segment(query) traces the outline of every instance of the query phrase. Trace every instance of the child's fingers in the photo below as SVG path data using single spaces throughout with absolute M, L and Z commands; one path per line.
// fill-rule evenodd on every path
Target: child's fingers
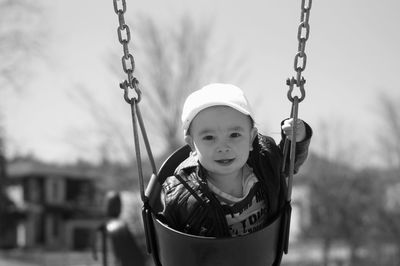
M 292 118 L 285 120 L 282 126 L 282 130 L 285 135 L 291 140 L 292 140 L 293 128 L 293 123 L 294 119 Z M 296 140 L 298 141 L 303 139 L 305 135 L 305 129 L 304 122 L 300 119 L 298 119 L 296 125 Z
M 294 119 L 292 118 L 288 118 L 290 119 L 285 120 L 282 126 L 282 128 L 285 127 L 285 128 L 290 127 L 292 127 L 294 122 Z M 296 123 L 297 127 L 295 128 L 298 128 L 302 126 L 303 125 L 303 121 L 301 119 L 297 119 Z

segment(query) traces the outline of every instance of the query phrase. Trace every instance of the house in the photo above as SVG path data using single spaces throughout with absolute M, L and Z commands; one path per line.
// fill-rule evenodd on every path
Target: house
M 24 218 L 15 225 L 16 229 L 17 246 L 31 248 L 39 247 L 54 250 L 62 249 L 73 250 L 85 250 L 91 246 L 92 236 L 94 231 L 104 219 L 102 204 L 103 196 L 97 185 L 100 181 L 100 175 L 59 166 L 43 164 L 30 160 L 19 160 L 8 165 L 8 180 L 7 193 L 14 202 L 19 210 L 23 210 Z

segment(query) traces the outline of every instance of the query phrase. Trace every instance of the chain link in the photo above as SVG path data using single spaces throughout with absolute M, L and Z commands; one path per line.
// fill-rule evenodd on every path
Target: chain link
M 300 95 L 299 102 L 305 99 L 305 92 L 304 85 L 306 81 L 302 75 L 302 72 L 305 70 L 307 62 L 307 56 L 305 52 L 306 43 L 309 37 L 310 31 L 310 27 L 309 22 L 310 12 L 312 4 L 312 0 L 302 0 L 301 12 L 300 21 L 298 28 L 297 38 L 299 43 L 298 46 L 298 51 L 295 56 L 294 61 L 294 69 L 296 72 L 296 78 L 292 77 L 291 79 L 287 79 L 287 85 L 289 86 L 289 90 L 287 95 L 289 100 L 292 102 L 294 101 L 293 91 L 294 89 L 294 85 L 300 89 Z
M 141 91 L 139 87 L 139 83 L 137 79 L 133 75 L 135 68 L 135 61 L 133 55 L 129 51 L 128 45 L 131 39 L 131 35 L 129 27 L 125 22 L 125 18 L 124 15 L 126 11 L 126 0 L 113 0 L 114 10 L 118 17 L 119 25 L 117 29 L 118 39 L 121 44 L 123 48 L 123 55 L 121 59 L 123 70 L 127 75 L 127 79 L 120 83 L 120 88 L 124 90 L 124 100 L 131 105 L 132 101 L 140 102 L 141 98 Z M 133 97 L 129 96 L 129 89 L 134 89 L 137 95 Z

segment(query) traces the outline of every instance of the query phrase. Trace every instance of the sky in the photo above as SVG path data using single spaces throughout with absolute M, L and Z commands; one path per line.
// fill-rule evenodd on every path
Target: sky
M 399 15 L 400 2 L 396 0 L 368 1 L 362 0 L 342 1 L 313 0 L 310 19 L 310 37 L 306 44 L 307 64 L 303 75 L 306 79 L 306 97 L 299 107 L 299 117 L 308 122 L 314 129 L 314 138 L 311 149 L 318 152 L 351 159 L 356 164 L 378 163 L 376 136 L 380 129 L 380 118 L 378 114 L 378 96 L 383 93 L 399 99 L 398 78 L 400 59 L 398 50 L 400 46 Z M 123 53 L 117 38 L 118 19 L 114 12 L 112 0 L 90 0 L 48 1 L 40 0 L 45 10 L 44 15 L 48 38 L 44 46 L 49 62 L 30 66 L 35 72 L 22 93 L 10 90 L 2 91 L 1 100 L 3 129 L 7 137 L 7 153 L 11 156 L 17 154 L 32 154 L 45 161 L 64 163 L 79 159 L 94 160 L 99 159 L 94 155 L 98 150 L 98 142 L 95 135 L 91 133 L 94 121 L 72 96 L 81 85 L 90 88 L 91 96 L 97 101 L 113 105 L 115 119 L 130 122 L 128 105 L 123 101 L 118 79 L 110 73 L 107 61 L 111 52 Z M 135 25 L 129 25 L 135 16 L 146 15 L 166 25 L 177 23 L 183 14 L 188 14 L 199 24 L 213 19 L 216 46 L 228 43 L 245 58 L 246 78 L 238 84 L 244 90 L 253 106 L 259 129 L 265 133 L 278 137 L 280 121 L 290 114 L 290 103 L 286 97 L 287 90 L 286 79 L 295 75 L 293 63 L 297 48 L 297 30 L 299 22 L 301 1 L 287 0 L 278 1 L 262 0 L 235 1 L 231 0 L 205 0 L 199 1 L 163 0 L 127 1 L 126 17 L 135 42 Z M 132 132 L 127 129 L 126 138 L 132 138 Z M 344 154 L 337 155 L 341 150 L 345 150 Z

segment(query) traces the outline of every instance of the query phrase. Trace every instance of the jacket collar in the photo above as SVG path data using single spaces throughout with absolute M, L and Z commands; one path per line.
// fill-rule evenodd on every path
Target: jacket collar
M 176 167 L 175 174 L 176 174 L 183 170 L 184 171 L 186 171 L 191 168 L 197 167 L 200 165 L 196 157 L 191 152 L 188 158 L 187 158 L 182 162 L 181 162 L 177 168 Z

